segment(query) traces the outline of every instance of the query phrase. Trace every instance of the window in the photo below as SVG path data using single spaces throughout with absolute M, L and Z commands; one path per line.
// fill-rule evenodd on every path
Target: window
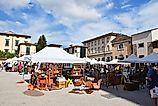
M 139 55 L 139 58 L 143 58 L 145 56 L 143 55 Z
M 126 58 L 128 58 L 128 55 L 126 55 Z
M 113 57 L 111 55 L 111 60 L 113 60 Z
M 100 58 L 98 58 L 98 61 L 100 61 Z
M 100 38 L 98 41 L 98 45 L 100 45 Z
M 8 53 L 9 49 L 4 49 L 6 53 L 7 51 Z
M 91 52 L 93 55 L 93 49 L 92 47 Z
M 123 43 L 119 44 L 118 45 L 118 50 L 120 50 L 124 48 L 124 47 Z
M 95 53 L 97 53 L 97 49 L 95 47 Z
M 26 46 L 26 55 L 30 55 L 30 46 Z
M 93 46 L 93 42 L 91 42 L 91 46 Z
M 118 59 L 123 60 L 124 58 L 124 57 L 121 53 L 118 57 Z
M 88 54 L 90 54 L 90 49 L 88 49 Z
M 75 53 L 77 53 L 77 50 L 75 50 Z
M 138 46 L 138 48 L 143 48 L 144 47 L 144 43 L 139 43 Z
M 19 42 L 19 40 L 15 40 L 15 46 L 18 46 Z
M 98 53 L 100 53 L 100 47 L 98 47 Z
M 107 47 L 107 51 L 110 51 L 110 48 L 108 44 Z
M 115 59 L 117 59 L 117 56 L 115 56 Z
M 9 46 L 9 39 L 6 39 L 5 46 Z
M 95 42 L 95 47 L 96 45 L 96 40 Z
M 158 48 L 158 42 L 157 41 L 152 43 L 153 47 L 154 48 Z
M 88 43 L 88 48 L 90 45 L 90 43 Z
M 110 61 L 110 57 L 107 57 L 106 60 L 108 63 Z
M 103 45 L 102 47 L 102 51 L 105 51 L 105 47 Z
M 111 37 L 107 37 L 107 44 L 109 42 L 110 38 Z
M 28 41 L 24 41 L 24 43 L 28 43 Z
M 102 39 L 102 44 L 104 44 L 104 39 Z

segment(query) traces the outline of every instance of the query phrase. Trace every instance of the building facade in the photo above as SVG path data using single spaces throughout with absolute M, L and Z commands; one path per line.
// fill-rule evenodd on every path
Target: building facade
M 134 54 L 141 58 L 146 56 L 155 51 L 157 51 L 158 45 L 157 46 L 158 40 L 158 28 L 154 28 L 156 29 L 153 29 L 142 32 L 132 35 L 133 52 Z
M 109 33 L 104 35 L 91 39 L 81 42 L 85 45 L 83 46 L 87 46 L 88 48 L 87 57 L 92 58 L 90 59 L 94 58 L 99 61 L 111 61 L 113 59 L 112 52 L 112 45 L 111 41 L 115 39 L 116 37 L 117 36 L 121 34 L 117 33 Z
M 0 33 L 0 50 L 7 52 L 9 52 L 13 53 L 17 51 L 18 49 L 18 45 L 21 43 L 31 43 L 31 36 L 26 35 L 16 34 L 12 32 L 8 32 L 6 33 Z
M 111 41 L 112 45 L 112 55 L 113 59 L 117 59 L 122 60 L 126 58 L 130 55 L 132 54 L 132 41 L 131 37 L 130 37 L 126 35 L 121 35 L 117 36 L 114 40 Z
M 36 53 L 36 45 L 31 43 L 20 43 L 18 47 L 18 52 L 20 57 L 24 55 L 31 55 L 35 53 Z
M 76 45 L 70 45 L 70 47 L 66 48 L 64 48 L 64 50 L 71 54 L 72 54 L 80 58 L 88 57 L 87 56 L 87 47 L 86 46 Z

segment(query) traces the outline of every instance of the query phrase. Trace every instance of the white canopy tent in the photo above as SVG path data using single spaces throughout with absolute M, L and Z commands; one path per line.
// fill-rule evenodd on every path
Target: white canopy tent
M 99 64 L 104 65 L 108 62 L 100 61 L 99 60 Z
M 62 48 L 52 47 L 45 47 L 45 48 L 36 53 L 32 55 L 31 56 L 31 61 L 34 62 L 40 62 L 55 63 L 84 63 L 86 62 L 82 59 L 68 53 L 64 50 Z
M 133 63 L 139 63 L 140 62 L 140 58 L 139 58 L 135 55 L 133 54 L 131 55 L 127 58 L 123 60 L 118 61 L 121 62 Z
M 86 57 L 82 59 L 86 62 L 89 62 L 89 64 L 92 60 L 90 58 Z
M 113 59 L 112 61 L 104 63 L 107 64 L 131 64 L 129 63 L 125 63 L 121 62 L 120 63 L 118 59 Z
M 99 64 L 99 62 L 93 58 L 90 62 L 90 64 Z
M 19 59 L 16 57 L 14 57 L 12 58 L 8 59 L 4 62 L 15 62 Z
M 4 61 L 6 62 L 12 62 L 12 59 L 8 59 L 6 60 Z
M 31 55 L 25 55 L 23 56 L 18 58 L 18 61 L 31 61 Z
M 152 52 L 154 53 L 152 53 L 141 59 L 140 58 L 140 63 L 158 63 L 158 53 Z

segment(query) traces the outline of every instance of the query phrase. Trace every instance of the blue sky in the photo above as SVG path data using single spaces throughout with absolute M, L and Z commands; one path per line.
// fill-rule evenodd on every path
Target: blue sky
M 43 34 L 46 36 L 48 43 L 56 43 L 64 45 L 78 44 L 85 40 L 107 33 L 112 32 L 117 32 L 129 35 L 142 31 L 149 29 L 158 27 L 158 11 L 157 13 L 158 7 L 158 0 L 10 0 L 0 0 L 0 31 L 3 32 L 14 31 L 12 32 L 23 34 L 27 34 L 32 36 L 32 41 L 37 42 L 39 36 Z

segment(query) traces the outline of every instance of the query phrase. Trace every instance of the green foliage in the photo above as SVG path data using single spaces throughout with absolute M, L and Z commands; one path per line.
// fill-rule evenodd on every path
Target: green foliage
M 36 47 L 36 51 L 38 52 L 39 51 L 45 47 L 47 46 L 47 42 L 45 36 L 43 35 L 39 37 Z
M 16 56 L 16 53 L 5 52 L 0 50 L 0 58 L 12 58 Z

